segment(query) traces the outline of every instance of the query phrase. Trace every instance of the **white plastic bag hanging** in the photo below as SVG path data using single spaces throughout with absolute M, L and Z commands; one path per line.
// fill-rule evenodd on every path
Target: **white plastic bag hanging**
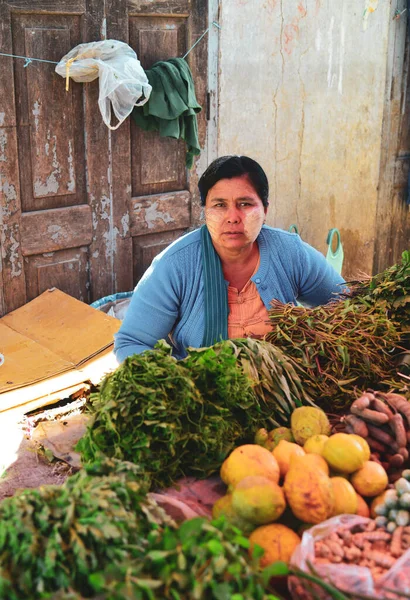
M 105 124 L 112 130 L 117 129 L 130 113 L 135 105 L 142 105 L 148 100 L 152 89 L 134 50 L 125 43 L 117 40 L 106 40 L 96 42 L 86 43 L 78 45 L 62 58 L 56 67 L 56 72 L 67 80 L 66 89 L 70 78 L 77 82 L 90 82 L 99 77 L 99 108 Z M 118 122 L 115 126 L 111 126 L 111 107 Z

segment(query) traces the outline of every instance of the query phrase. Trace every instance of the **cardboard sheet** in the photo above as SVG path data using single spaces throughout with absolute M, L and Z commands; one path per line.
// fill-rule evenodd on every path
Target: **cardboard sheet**
M 95 309 L 54 288 L 45 292 L 27 304 L 0 319 L 0 351 L 4 357 L 4 362 L 0 367 L 0 412 L 54 393 L 87 380 L 98 382 L 103 375 L 117 367 L 112 353 L 114 333 L 119 329 L 121 321 Z

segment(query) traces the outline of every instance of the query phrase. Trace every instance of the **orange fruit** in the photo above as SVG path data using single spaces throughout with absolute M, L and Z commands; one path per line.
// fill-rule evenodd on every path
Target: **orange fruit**
M 361 495 L 365 497 L 375 497 L 385 490 L 388 484 L 388 476 L 382 465 L 374 461 L 366 461 L 362 467 L 352 474 L 351 482 L 356 491 Z
M 245 444 L 234 449 L 228 457 L 226 458 L 221 467 L 220 475 L 225 484 L 233 488 L 238 484 L 241 479 L 250 475 L 259 475 L 265 477 L 278 484 L 280 475 L 279 466 L 271 451 L 256 444 Z
M 329 437 L 323 434 L 319 434 L 311 437 L 306 441 L 303 447 L 306 453 L 312 453 L 322 455 L 323 451 L 324 445 L 329 438 Z
M 357 507 L 356 514 L 365 517 L 370 517 L 370 511 L 369 507 L 363 497 L 356 493 L 357 497 Z
M 232 508 L 239 517 L 256 525 L 260 525 L 272 522 L 278 519 L 282 514 L 286 507 L 285 495 L 279 485 L 263 476 L 249 476 L 242 479 L 236 486 L 232 494 Z
M 295 549 L 300 542 L 299 536 L 285 525 L 279 524 L 269 524 L 257 528 L 249 536 L 250 545 L 249 552 L 252 557 L 255 545 L 262 547 L 265 551 L 260 560 L 260 566 L 264 567 L 278 561 L 282 561 L 288 563 Z
M 344 433 L 337 433 L 329 437 L 324 446 L 323 456 L 331 468 L 342 473 L 353 473 L 362 467 L 365 461 L 363 446 L 353 435 Z
M 376 512 L 375 511 L 376 507 L 381 504 L 384 504 L 385 496 L 385 491 L 382 492 L 382 493 L 373 498 L 373 499 L 370 505 L 370 516 L 373 520 L 374 519 L 378 516 Z
M 350 482 L 346 479 L 342 477 L 331 477 L 330 481 L 332 483 L 334 499 L 334 504 L 332 516 L 335 516 L 341 514 L 356 514 L 358 503 L 356 491 Z
M 371 451 L 368 443 L 364 438 L 358 435 L 354 434 L 348 434 L 353 438 L 358 441 L 362 448 L 363 452 L 364 460 L 367 461 L 371 458 L 370 457 Z
M 274 449 L 272 453 L 278 463 L 281 477 L 284 477 L 288 471 L 291 459 L 295 456 L 304 456 L 305 452 L 302 447 L 295 443 L 292 443 L 282 439 Z

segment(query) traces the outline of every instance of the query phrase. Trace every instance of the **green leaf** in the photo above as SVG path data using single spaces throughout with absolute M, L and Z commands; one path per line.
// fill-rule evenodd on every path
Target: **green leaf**
M 238 535 L 234 537 L 233 542 L 234 543 L 242 547 L 243 548 L 247 549 L 250 547 L 250 543 L 249 539 L 243 536 L 239 535 Z
M 287 576 L 289 573 L 289 569 L 286 563 L 281 561 L 277 561 L 268 566 L 263 569 L 262 573 L 262 577 L 264 586 L 268 585 L 271 578 L 274 577 Z
M 212 586 L 212 589 L 215 600 L 231 600 L 232 595 L 232 591 L 231 586 L 226 581 L 225 583 L 217 584 Z
M 147 558 L 155 562 L 162 561 L 173 553 L 173 551 L 152 550 L 146 554 L 146 558 Z
M 105 578 L 103 574 L 98 572 L 97 573 L 93 573 L 89 575 L 88 579 L 89 583 L 95 592 L 99 592 L 104 589 L 105 582 Z
M 197 517 L 183 522 L 180 526 L 178 532 L 179 538 L 183 544 L 184 543 L 189 540 L 193 537 L 197 537 L 200 533 L 202 531 L 205 520 L 201 517 Z
M 257 544 L 256 543 L 253 547 L 252 552 L 252 556 L 254 559 L 258 559 L 262 557 L 263 556 L 265 552 L 264 548 L 263 548 Z
M 218 556 L 224 553 L 224 548 L 222 544 L 222 543 L 217 540 L 213 539 L 215 540 L 211 540 L 207 543 L 207 547 L 213 555 Z

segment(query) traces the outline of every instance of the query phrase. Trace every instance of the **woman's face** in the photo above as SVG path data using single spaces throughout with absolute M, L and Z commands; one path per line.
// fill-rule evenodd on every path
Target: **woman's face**
M 205 217 L 207 226 L 216 250 L 239 250 L 252 246 L 259 234 L 267 211 L 247 175 L 228 179 L 221 179 L 210 189 L 206 198 L 205 209 Z

